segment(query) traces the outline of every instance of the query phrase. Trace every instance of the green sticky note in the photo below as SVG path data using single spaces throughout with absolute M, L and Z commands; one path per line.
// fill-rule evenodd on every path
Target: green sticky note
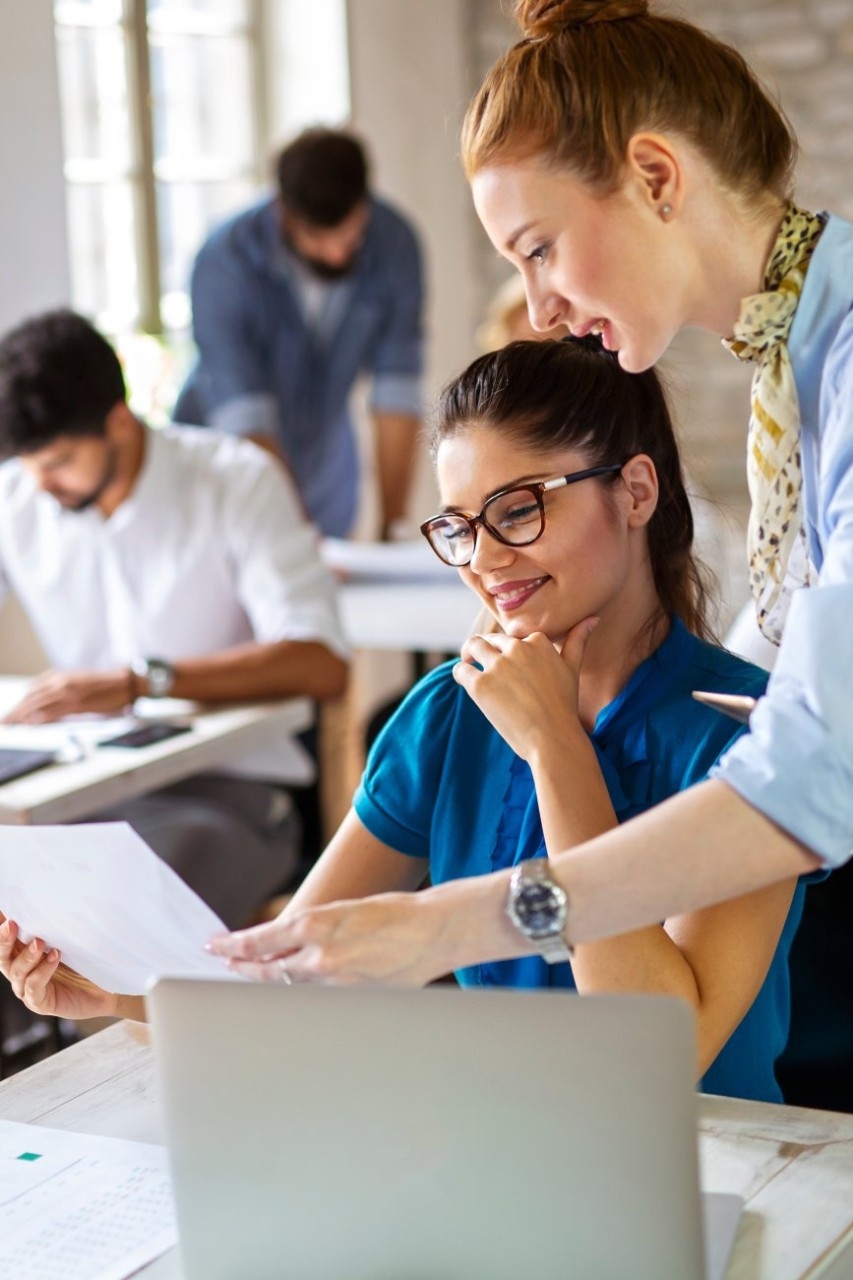
M 25 1152 L 19 1155 L 17 1159 L 31 1162 L 40 1159 L 41 1153 Z

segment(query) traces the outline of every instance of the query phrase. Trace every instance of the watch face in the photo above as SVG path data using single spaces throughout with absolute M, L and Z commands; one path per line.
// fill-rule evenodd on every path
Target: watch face
M 169 693 L 174 682 L 174 672 L 171 665 L 161 660 L 153 659 L 148 661 L 147 668 L 149 694 L 153 697 L 164 697 Z
M 550 936 L 561 931 L 566 919 L 566 909 L 564 897 L 554 886 L 548 883 L 528 882 L 521 887 L 514 900 L 514 911 L 519 926 L 525 934 L 533 938 Z

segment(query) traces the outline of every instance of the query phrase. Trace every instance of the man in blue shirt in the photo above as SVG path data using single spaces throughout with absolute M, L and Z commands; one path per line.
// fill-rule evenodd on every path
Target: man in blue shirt
M 359 493 L 359 456 L 349 404 L 351 390 L 361 374 L 372 379 L 370 406 L 376 430 L 382 535 L 386 537 L 405 516 L 421 410 L 423 288 L 421 254 L 415 231 L 399 213 L 369 192 L 366 156 L 360 143 L 348 133 L 320 128 L 305 131 L 280 153 L 277 164 L 277 195 L 237 215 L 212 233 L 197 255 L 192 278 L 193 327 L 200 356 L 174 407 L 175 421 L 208 425 L 250 438 L 280 454 L 291 468 L 310 517 L 327 536 L 346 536 L 354 525 Z

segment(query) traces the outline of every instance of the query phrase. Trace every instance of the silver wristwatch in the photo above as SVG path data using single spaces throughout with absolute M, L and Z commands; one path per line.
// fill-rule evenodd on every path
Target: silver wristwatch
M 548 964 L 570 961 L 571 952 L 564 935 L 568 914 L 568 895 L 552 876 L 547 857 L 524 861 L 515 867 L 511 877 L 506 911 L 512 923 L 524 937 L 534 942 Z
M 171 664 L 162 659 L 151 658 L 134 661 L 131 667 L 133 674 L 146 682 L 146 689 L 145 696 L 153 698 L 162 698 L 168 696 L 171 691 L 175 681 L 175 671 Z

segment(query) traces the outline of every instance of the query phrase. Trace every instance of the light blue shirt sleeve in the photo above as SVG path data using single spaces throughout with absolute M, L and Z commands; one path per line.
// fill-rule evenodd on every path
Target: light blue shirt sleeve
M 397 219 L 392 242 L 386 243 L 385 252 L 391 257 L 394 286 L 381 335 L 372 357 L 371 408 L 377 412 L 395 412 L 420 417 L 423 411 L 422 369 L 423 365 L 423 318 L 424 296 L 422 254 L 413 229 L 401 219 Z
M 226 400 L 212 410 L 209 416 L 210 425 L 216 429 L 231 435 L 248 436 L 267 435 L 277 437 L 279 419 L 277 403 L 274 396 L 262 393 L 246 393 Z
M 819 578 L 816 586 L 798 591 L 792 601 L 778 658 L 767 692 L 752 715 L 749 734 L 735 744 L 712 774 L 728 783 L 746 800 L 810 848 L 828 867 L 840 866 L 853 855 L 853 629 L 853 324 L 848 313 L 838 328 L 821 373 L 819 395 L 819 438 L 813 450 L 815 468 L 807 515 L 818 539 Z M 806 401 L 816 390 L 804 387 Z
M 792 603 L 781 650 L 764 699 L 760 700 L 750 720 L 750 733 L 738 740 L 712 773 L 732 786 L 743 798 L 815 852 L 828 866 L 839 866 L 853 854 L 853 684 L 849 654 L 853 607 L 853 583 L 800 591 Z
M 406 414 L 413 417 L 421 417 L 423 412 L 423 390 L 421 377 L 416 375 L 383 374 L 374 378 L 371 391 L 371 406 L 374 412 L 385 412 Z

